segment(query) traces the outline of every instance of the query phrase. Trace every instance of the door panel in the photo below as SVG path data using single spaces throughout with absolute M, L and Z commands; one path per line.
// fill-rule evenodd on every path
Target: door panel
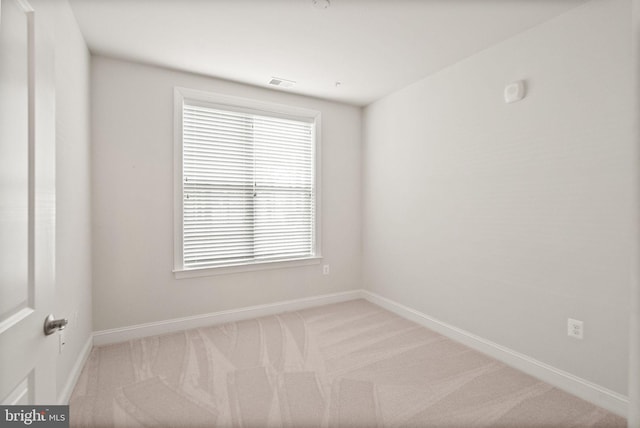
M 10 392 L 2 404 L 7 405 L 28 405 L 32 400 L 32 394 L 30 393 L 32 389 L 33 379 L 32 373 L 31 373 L 18 384 L 14 390 Z
M 29 236 L 29 206 L 28 202 L 29 168 L 29 55 L 29 18 L 23 9 L 14 1 L 3 1 L 1 6 L 0 43 L 0 109 L 0 212 L 2 218 L 0 224 L 0 273 L 3 283 L 0 293 L 0 325 L 29 304 L 29 270 L 28 266 Z
M 55 96 L 53 68 L 53 29 L 45 18 L 48 5 L 38 0 L 33 1 L 34 8 L 24 0 L 0 0 L 0 404 L 56 404 L 56 335 L 45 336 L 43 330 L 44 319 L 52 311 L 54 291 L 55 207 Z

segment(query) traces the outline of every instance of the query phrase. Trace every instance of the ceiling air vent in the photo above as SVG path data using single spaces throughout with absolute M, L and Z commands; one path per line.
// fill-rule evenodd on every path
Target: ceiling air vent
M 270 81 L 269 80 L 269 85 L 275 86 L 283 88 L 290 88 L 294 86 L 296 82 L 294 81 L 284 79 L 275 77 L 272 77 Z

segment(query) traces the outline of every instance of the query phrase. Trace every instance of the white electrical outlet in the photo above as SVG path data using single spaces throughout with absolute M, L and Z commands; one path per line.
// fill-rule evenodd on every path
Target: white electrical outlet
M 569 318 L 567 323 L 568 329 L 568 336 L 573 337 L 579 339 L 583 339 L 584 331 L 584 326 L 582 321 L 577 320 Z
M 330 266 L 328 264 L 324 264 L 326 265 L 323 265 L 323 275 L 329 275 L 330 273 Z

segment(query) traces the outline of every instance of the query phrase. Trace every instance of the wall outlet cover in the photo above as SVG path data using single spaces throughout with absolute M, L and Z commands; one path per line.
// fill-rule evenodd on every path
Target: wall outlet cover
M 567 324 L 567 332 L 568 336 L 573 337 L 577 339 L 583 339 L 584 333 L 584 325 L 582 321 L 569 318 Z

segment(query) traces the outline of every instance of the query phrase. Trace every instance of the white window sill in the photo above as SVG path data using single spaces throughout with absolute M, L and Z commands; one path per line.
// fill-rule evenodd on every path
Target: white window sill
M 202 268 L 190 269 L 177 269 L 173 271 L 175 279 L 180 279 L 220 275 L 237 273 L 263 270 L 289 268 L 296 267 L 321 264 L 322 256 L 315 256 L 299 259 L 287 260 L 269 261 L 253 263 Z

